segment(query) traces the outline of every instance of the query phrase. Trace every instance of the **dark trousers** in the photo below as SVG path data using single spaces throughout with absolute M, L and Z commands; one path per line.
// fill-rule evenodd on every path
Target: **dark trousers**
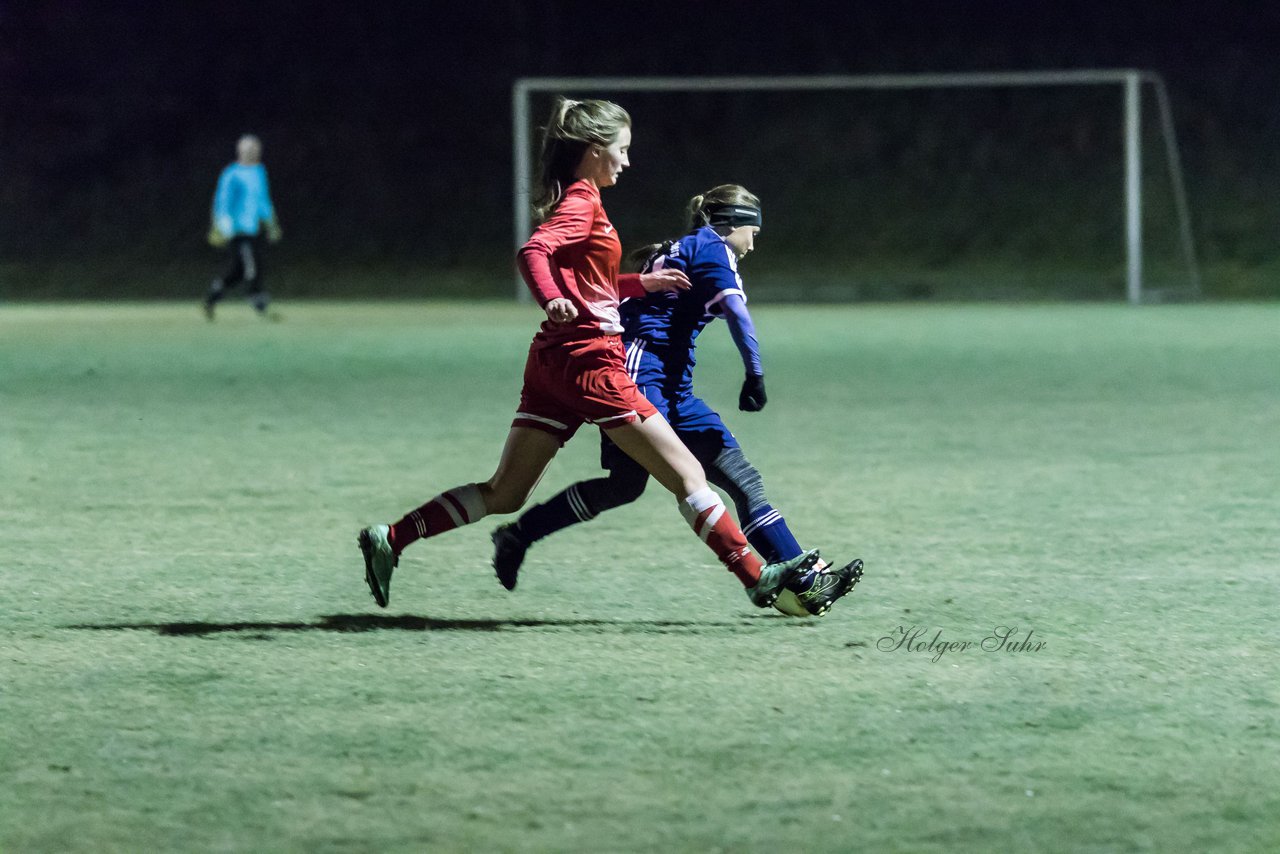
M 265 291 L 262 260 L 262 240 L 260 236 L 239 235 L 233 238 L 228 246 L 229 256 L 228 265 L 224 274 L 213 282 L 206 300 L 211 305 L 219 301 L 224 295 L 228 288 L 233 288 L 243 283 L 246 287 L 246 295 L 258 311 L 265 311 L 269 300 L 269 294 Z

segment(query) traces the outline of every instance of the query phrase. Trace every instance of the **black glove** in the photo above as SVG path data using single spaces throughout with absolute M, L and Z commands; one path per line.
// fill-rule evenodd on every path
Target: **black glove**
M 762 410 L 767 402 L 767 396 L 765 390 L 763 376 L 748 374 L 745 378 L 739 397 L 739 409 L 748 412 L 754 412 Z

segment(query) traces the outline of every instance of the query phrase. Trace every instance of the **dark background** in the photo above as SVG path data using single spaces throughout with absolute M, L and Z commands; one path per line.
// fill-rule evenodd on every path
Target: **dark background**
M 12 298 L 74 296 L 194 296 L 219 263 L 203 241 L 214 182 L 242 131 L 260 134 L 287 240 L 272 255 L 275 288 L 285 294 L 508 295 L 511 264 L 511 84 L 519 76 L 825 74 L 1077 68 L 1142 68 L 1161 73 L 1170 89 L 1209 295 L 1278 297 L 1273 256 L 1280 215 L 1277 203 L 1280 13 L 1273 3 L 956 2 L 843 4 L 487 2 L 251 3 L 238 0 L 156 3 L 0 0 L 0 295 Z M 853 175 L 850 150 L 876 167 L 891 165 L 900 194 L 921 200 L 934 179 L 967 169 L 991 128 L 1001 127 L 997 150 L 1063 150 L 1118 181 L 1118 95 L 1069 119 L 1024 105 L 1009 117 L 1009 98 L 972 101 L 954 115 L 950 95 L 911 96 L 880 113 L 838 115 L 798 97 L 755 114 L 755 101 L 679 102 L 674 119 L 645 98 L 635 98 L 637 167 L 624 179 L 640 187 L 672 187 L 628 205 L 606 199 L 623 234 L 648 241 L 675 229 L 679 201 L 701 188 L 646 154 L 646 140 L 684 139 L 672 161 L 699 156 L 698 139 L 720 139 L 682 113 L 701 108 L 700 122 L 752 128 L 761 140 L 727 179 L 761 189 L 776 234 L 774 263 L 795 264 L 828 256 L 841 264 L 880 255 L 896 264 L 917 254 L 936 270 L 983 252 L 1012 267 L 1070 232 L 1070 256 L 1088 256 L 1111 288 L 1119 278 L 1121 211 L 1112 203 L 1094 206 L 1082 174 L 1079 194 L 1012 182 L 1024 201 L 992 238 L 952 227 L 967 216 L 932 199 L 892 216 L 830 214 L 840 177 Z M 906 122 L 903 111 L 937 115 L 970 135 L 933 151 Z M 811 158 L 804 169 L 786 165 L 797 157 Z M 1083 166 L 1063 158 L 1064 174 Z

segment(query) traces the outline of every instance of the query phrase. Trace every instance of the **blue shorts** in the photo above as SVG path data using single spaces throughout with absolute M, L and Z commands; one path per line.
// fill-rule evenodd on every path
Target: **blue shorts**
M 737 440 L 716 411 L 693 393 L 692 384 L 686 377 L 670 377 L 665 365 L 659 357 L 645 348 L 643 341 L 629 341 L 625 343 L 627 370 L 642 394 L 671 425 L 677 434 L 705 467 L 709 467 L 721 450 L 740 447 Z M 602 433 L 601 467 L 612 470 L 620 460 L 631 460 Z

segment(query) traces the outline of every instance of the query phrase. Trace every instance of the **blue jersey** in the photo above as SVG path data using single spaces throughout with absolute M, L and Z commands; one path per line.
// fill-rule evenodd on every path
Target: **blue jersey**
M 224 237 L 255 236 L 259 233 L 262 223 L 274 220 L 275 215 L 269 192 L 265 167 L 261 164 L 247 165 L 236 162 L 227 166 L 220 175 L 213 203 L 213 225 Z
M 732 295 L 746 300 L 734 250 L 710 226 L 704 226 L 666 246 L 646 263 L 645 271 L 674 268 L 684 271 L 692 285 L 685 291 L 656 293 L 623 301 L 621 308 L 624 343 L 640 339 L 646 351 L 662 360 L 669 383 L 686 387 L 691 386 L 697 336 L 715 318 L 724 314 L 725 300 Z

